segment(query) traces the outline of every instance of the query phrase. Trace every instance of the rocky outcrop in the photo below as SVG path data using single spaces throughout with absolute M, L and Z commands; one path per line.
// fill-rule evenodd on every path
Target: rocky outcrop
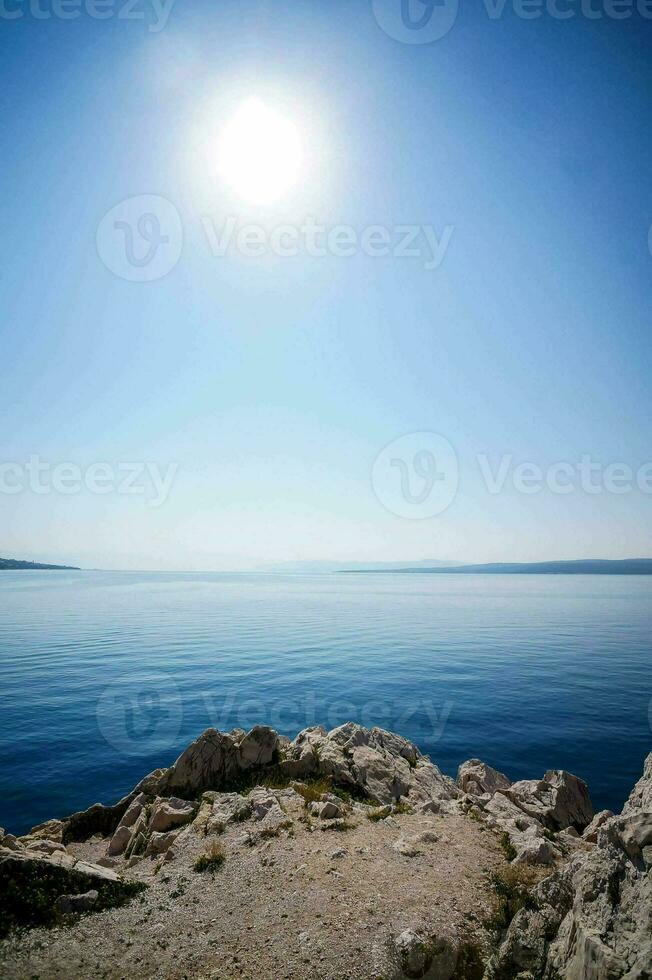
M 471 759 L 460 765 L 457 775 L 457 783 L 463 792 L 473 795 L 478 796 L 488 793 L 492 795 L 497 791 L 509 789 L 512 784 L 507 776 L 478 759 Z
M 157 784 L 159 795 L 180 791 L 183 795 L 190 796 L 206 790 L 226 788 L 243 773 L 253 769 L 260 769 L 273 763 L 276 758 L 279 741 L 278 734 L 266 726 L 255 726 L 247 735 L 243 732 L 221 733 L 214 729 L 208 729 L 180 755 L 174 764 L 161 778 Z
M 450 800 L 460 796 L 454 782 L 422 755 L 414 744 L 399 736 L 379 728 L 366 729 L 354 723 L 348 723 L 328 732 L 320 727 L 305 730 L 292 742 L 284 746 L 284 757 L 278 768 L 296 780 L 318 775 L 331 777 L 336 784 L 361 796 L 385 805 L 404 797 L 415 802 L 437 799 Z
M 286 881 L 310 879 L 317 867 L 345 889 L 347 868 L 357 856 L 363 863 L 382 841 L 382 881 L 405 874 L 403 882 L 418 879 L 438 862 L 448 889 L 448 855 L 463 851 L 472 835 L 483 845 L 477 868 L 500 867 L 537 885 L 517 903 L 518 911 L 503 932 L 485 971 L 486 980 L 647 980 L 652 979 L 652 754 L 620 815 L 606 810 L 594 815 L 586 783 L 564 770 L 549 770 L 542 778 L 514 782 L 478 758 L 461 764 L 455 783 L 406 739 L 379 728 L 366 729 L 351 722 L 331 730 L 309 727 L 292 741 L 263 726 L 224 733 L 209 728 L 186 748 L 170 768 L 154 770 L 114 806 L 97 804 L 62 821 L 47 821 L 20 838 L 0 832 L 0 885 L 7 883 L 10 899 L 0 906 L 10 924 L 44 922 L 106 908 L 131 893 L 128 877 L 141 874 L 150 886 L 195 860 L 199 848 L 226 848 L 227 865 L 234 855 L 251 855 L 245 866 L 269 870 L 297 837 L 307 855 L 306 840 L 328 840 L 334 830 L 363 835 L 363 828 L 377 835 L 375 843 L 364 836 L 358 847 L 313 846 L 310 870 L 305 863 L 285 867 Z M 380 941 L 377 975 L 396 980 L 412 977 L 458 980 L 480 977 L 488 952 L 469 945 L 463 916 L 451 930 L 446 918 L 424 925 L 408 902 L 409 917 L 394 920 Z M 12 919 L 12 896 L 30 893 L 35 880 L 38 884 L 37 920 L 25 904 Z M 480 918 L 469 919 L 482 931 Z M 283 845 L 273 856 L 269 847 Z
M 506 835 L 505 851 L 516 864 L 552 865 L 564 855 L 569 848 L 580 847 L 579 834 L 592 820 L 593 810 L 587 786 L 580 778 L 563 770 L 549 770 L 541 780 L 523 780 L 513 783 L 503 774 L 477 759 L 472 759 L 462 764 L 458 771 L 457 783 L 464 792 L 464 805 L 493 829 L 501 831 Z
M 552 831 L 573 827 L 580 832 L 589 824 L 593 816 L 593 811 L 588 788 L 585 782 L 574 775 L 562 770 L 547 771 L 542 780 L 524 780 L 514 783 L 503 792 L 511 799 L 527 814 L 538 819 L 541 824 Z
M 265 726 L 256 726 L 247 733 L 238 729 L 224 734 L 210 727 L 185 749 L 170 768 L 155 770 L 138 783 L 134 790 L 111 807 L 99 803 L 60 822 L 59 836 L 64 843 L 84 840 L 95 834 L 112 837 L 108 855 L 128 854 L 137 840 L 139 849 L 147 841 L 141 836 L 146 827 L 151 832 L 163 832 L 162 822 L 175 818 L 156 815 L 150 826 L 151 815 L 143 813 L 144 807 L 160 800 L 176 799 L 186 803 L 206 792 L 231 790 L 252 776 L 272 771 L 282 778 L 302 780 L 307 778 L 330 777 L 335 784 L 362 798 L 388 805 L 404 797 L 416 804 L 451 801 L 461 795 L 455 783 L 419 752 L 415 745 L 402 737 L 379 728 L 367 729 L 349 722 L 330 731 L 320 727 L 305 729 L 292 742 Z M 221 820 L 220 814 L 213 814 L 214 820 Z
M 503 943 L 487 969 L 486 980 L 508 980 L 520 976 L 554 980 L 561 977 L 565 980 L 645 980 L 652 975 L 652 798 L 652 754 L 647 757 L 643 776 L 634 789 L 620 815 L 609 817 L 602 814 L 597 829 L 589 825 L 588 837 L 596 836 L 596 844 L 574 854 L 569 861 L 534 890 L 530 907 L 521 909 L 511 922 Z
M 648 812 L 652 811 L 652 753 L 649 753 L 645 761 L 643 774 L 634 787 L 622 811 L 624 815 L 638 811 Z

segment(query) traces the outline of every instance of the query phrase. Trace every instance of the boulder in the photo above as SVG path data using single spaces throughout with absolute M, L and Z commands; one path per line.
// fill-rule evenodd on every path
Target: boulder
M 32 828 L 28 836 L 32 839 L 36 839 L 40 838 L 59 843 L 63 843 L 63 836 L 64 824 L 62 820 L 55 819 L 51 819 Z
M 549 770 L 541 780 L 523 780 L 512 784 L 511 788 L 500 791 L 514 802 L 527 814 L 535 818 L 550 830 L 561 830 L 573 825 L 580 834 L 593 818 L 593 810 L 587 784 L 576 776 L 563 770 Z
M 242 771 L 271 765 L 275 760 L 278 749 L 278 734 L 266 726 L 256 726 L 245 735 L 240 729 L 228 734 L 209 728 L 184 750 L 172 767 L 157 780 L 157 791 L 160 796 L 177 791 L 192 796 L 207 790 L 227 789 L 229 782 L 233 782 Z
M 69 872 L 73 871 L 77 874 L 83 875 L 99 886 L 106 883 L 120 883 L 119 877 L 113 870 L 88 862 L 76 859 L 71 855 L 67 853 L 56 852 L 50 855 L 26 850 L 16 851 L 3 850 L 0 853 L 0 867 L 3 872 L 10 875 L 14 869 L 19 872 L 32 866 L 45 872 L 50 872 L 56 877 L 61 877 L 62 882 L 69 881 Z
M 196 807 L 192 802 L 175 797 L 164 799 L 157 799 L 154 803 L 148 826 L 151 832 L 165 832 L 175 827 L 179 827 L 188 823 L 193 819 Z
M 63 894 L 57 898 L 54 905 L 55 911 L 60 914 L 77 914 L 87 912 L 92 910 L 96 904 L 99 896 L 97 890 L 89 890 L 88 892 L 74 895 Z
M 397 935 L 390 943 L 391 980 L 412 980 L 419 977 L 425 980 L 450 980 L 456 973 L 458 957 L 457 941 L 448 937 L 428 935 L 423 929 L 407 928 Z
M 512 784 L 507 776 L 478 759 L 470 759 L 460 765 L 457 775 L 457 784 L 463 792 L 473 796 L 480 796 L 484 794 L 493 794 L 500 790 L 509 789 Z
M 133 827 L 141 813 L 148 799 L 146 793 L 138 793 L 134 799 L 132 800 L 120 821 L 119 827 Z
M 237 763 L 242 770 L 261 767 L 272 764 L 277 755 L 279 738 L 274 730 L 265 726 L 255 726 L 250 732 L 245 735 L 237 745 Z
M 542 837 L 522 834 L 511 839 L 512 844 L 516 850 L 516 854 L 511 863 L 515 864 L 549 865 L 554 863 L 556 852 L 549 841 Z
M 315 773 L 319 766 L 318 746 L 327 734 L 326 729 L 320 726 L 306 729 L 299 733 L 292 742 L 284 741 L 281 747 L 282 758 L 279 763 L 279 771 L 289 779 L 301 780 Z
M 192 796 L 207 790 L 224 788 L 237 774 L 239 770 L 236 744 L 231 736 L 209 728 L 187 747 L 163 777 L 159 789 L 159 795 L 166 795 L 176 791 Z
M 332 819 L 342 817 L 343 815 L 341 807 L 333 802 L 328 801 L 316 801 L 309 804 L 309 812 L 314 816 L 321 819 Z
M 56 852 L 61 852 L 66 853 L 66 849 L 64 845 L 57 842 L 39 838 L 34 839 L 30 836 L 21 838 L 21 841 L 30 852 L 34 852 L 48 854 L 52 854 Z
M 281 807 L 275 795 L 269 790 L 264 787 L 255 787 L 249 794 L 247 799 L 251 807 L 252 816 L 255 821 L 261 822 L 261 830 L 276 830 L 289 824 L 289 819 Z
M 178 831 L 170 831 L 166 833 L 160 833 L 154 832 L 150 834 L 145 852 L 145 856 L 158 855 L 166 852 L 174 842 L 180 832 Z
M 132 828 L 125 826 L 121 826 L 116 829 L 108 845 L 107 852 L 107 856 L 113 857 L 124 852 L 132 838 Z
M 524 832 L 528 830 L 533 831 L 542 836 L 544 828 L 537 818 L 525 813 L 518 805 L 509 798 L 501 793 L 497 793 L 483 808 L 487 818 L 486 822 L 491 828 L 504 830 L 511 834 Z
M 613 812 L 607 809 L 597 812 L 591 821 L 584 830 L 581 837 L 586 841 L 592 843 L 596 843 L 599 829 L 610 819 L 614 816 Z
M 235 793 L 226 793 L 206 792 L 202 798 L 202 806 L 206 801 L 212 806 L 206 818 L 206 833 L 220 833 L 228 824 L 245 820 L 252 816 L 252 804 L 242 795 Z
M 439 841 L 439 835 L 431 831 L 427 831 L 412 835 L 404 835 L 398 838 L 393 845 L 393 849 L 404 856 L 411 857 L 417 856 L 424 853 L 425 846 L 433 844 Z

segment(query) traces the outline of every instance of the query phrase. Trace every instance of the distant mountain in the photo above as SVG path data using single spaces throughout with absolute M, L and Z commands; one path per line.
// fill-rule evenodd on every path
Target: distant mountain
M 393 569 L 398 572 L 412 573 L 483 574 L 565 574 L 614 575 L 652 575 L 652 558 L 614 560 L 594 559 L 553 561 L 530 563 L 498 563 L 476 564 L 448 567 L 423 567 L 422 564 Z M 363 572 L 371 573 L 385 570 L 375 567 L 368 567 L 361 569 L 343 569 L 344 571 Z
M 378 562 L 318 560 L 288 561 L 267 566 L 267 570 L 275 571 L 320 572 L 351 571 L 363 571 L 426 570 L 441 568 L 448 568 L 449 566 L 460 567 L 460 563 L 455 561 L 445 561 L 433 559 L 425 559 L 416 562 L 412 561 L 396 562 Z
M 8 559 L 0 558 L 0 571 L 3 570 L 81 570 L 74 566 L 57 565 L 38 563 L 13 559 Z

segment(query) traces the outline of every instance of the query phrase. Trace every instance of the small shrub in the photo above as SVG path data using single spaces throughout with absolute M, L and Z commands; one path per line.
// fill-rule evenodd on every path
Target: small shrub
M 193 865 L 196 872 L 202 872 L 208 870 L 214 872 L 224 863 L 225 857 L 224 849 L 219 841 L 213 841 L 205 852 L 198 857 Z
M 472 938 L 466 938 L 459 947 L 455 972 L 453 976 L 453 980 L 482 980 L 485 970 L 484 960 L 480 946 Z
M 292 784 L 292 788 L 303 797 L 306 806 L 312 802 L 319 802 L 322 795 L 333 791 L 332 784 L 330 778 L 323 778 L 305 782 L 297 782 Z
M 345 819 L 336 819 L 323 825 L 321 829 L 324 831 L 336 831 L 343 832 L 354 829 L 357 825 L 356 823 Z
M 368 820 L 372 822 L 378 822 L 385 818 L 385 814 L 378 810 L 369 810 L 366 815 Z
M 508 832 L 504 831 L 499 836 L 499 843 L 507 860 L 511 862 L 515 858 L 517 853 L 516 849 L 511 842 Z
M 103 882 L 73 869 L 68 870 L 35 861 L 27 861 L 16 864 L 9 861 L 0 866 L 0 938 L 15 928 L 38 926 L 50 926 L 56 919 L 54 905 L 57 898 L 64 894 L 79 894 L 94 889 L 98 891 L 98 899 L 92 911 L 98 912 L 124 904 L 147 887 L 143 882 Z
M 531 868 L 524 866 L 511 866 L 501 871 L 490 874 L 489 879 L 497 897 L 497 905 L 492 915 L 485 921 L 485 925 L 491 930 L 501 932 L 507 928 L 518 911 L 523 908 L 536 909 L 536 903 L 532 895 L 531 891 L 537 880 L 536 872 Z
M 399 800 L 395 805 L 395 813 L 402 814 L 411 814 L 414 812 L 413 808 L 407 801 L 403 800 Z

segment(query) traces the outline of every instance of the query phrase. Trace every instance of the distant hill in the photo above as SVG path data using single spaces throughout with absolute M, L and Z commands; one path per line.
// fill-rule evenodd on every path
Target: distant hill
M 393 569 L 398 572 L 421 574 L 434 574 L 438 573 L 455 574 L 566 574 L 613 575 L 652 575 L 652 558 L 622 560 L 588 559 L 526 563 L 498 563 L 476 564 L 448 567 L 424 567 L 420 565 Z M 386 570 L 379 567 L 369 567 L 365 569 L 344 569 L 344 571 L 373 573 Z
M 71 566 L 47 564 L 11 559 L 0 558 L 0 571 L 3 570 L 80 570 L 78 567 Z
M 314 560 L 304 560 L 288 561 L 266 566 L 266 570 L 274 571 L 321 572 L 348 571 L 362 571 L 427 570 L 441 568 L 448 568 L 449 566 L 460 567 L 460 563 L 456 561 L 448 561 L 433 559 L 426 559 L 417 561 L 392 561 L 374 562 L 352 561 Z

